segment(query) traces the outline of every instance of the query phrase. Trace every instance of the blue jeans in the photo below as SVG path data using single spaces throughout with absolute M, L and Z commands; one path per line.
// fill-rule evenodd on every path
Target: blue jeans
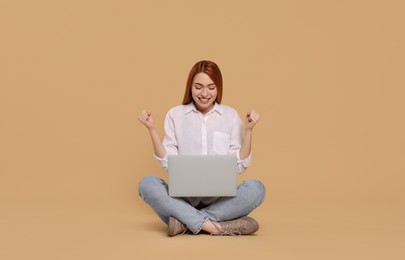
M 236 197 L 200 198 L 177 198 L 168 196 L 168 186 L 163 179 L 153 176 L 147 176 L 142 178 L 139 184 L 139 194 L 147 204 L 149 204 L 152 208 L 165 223 L 168 224 L 169 217 L 174 217 L 184 224 L 195 234 L 199 233 L 208 220 L 217 221 L 224 221 L 231 220 L 246 216 L 263 202 L 265 195 L 265 187 L 259 180 L 247 180 L 238 185 Z

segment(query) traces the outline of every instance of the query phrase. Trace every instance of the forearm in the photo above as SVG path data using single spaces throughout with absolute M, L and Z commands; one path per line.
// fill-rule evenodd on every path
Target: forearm
M 159 136 L 155 128 L 150 128 L 149 131 L 151 137 L 154 153 L 157 157 L 162 158 L 164 158 L 165 157 L 167 152 L 161 141 Z
M 239 152 L 239 156 L 241 160 L 243 160 L 247 158 L 250 154 L 251 152 L 252 134 L 252 129 L 246 129 L 245 132 L 241 148 Z

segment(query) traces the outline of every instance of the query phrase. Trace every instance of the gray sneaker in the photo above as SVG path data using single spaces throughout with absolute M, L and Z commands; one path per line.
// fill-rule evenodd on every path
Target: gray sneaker
M 170 237 L 175 236 L 181 234 L 181 235 L 187 232 L 188 230 L 188 228 L 174 217 L 169 217 L 168 230 L 168 236 Z
M 254 219 L 248 216 L 237 219 L 228 221 L 218 222 L 221 227 L 222 230 L 223 231 L 216 235 L 248 235 L 252 234 L 258 230 L 259 226 L 258 222 Z

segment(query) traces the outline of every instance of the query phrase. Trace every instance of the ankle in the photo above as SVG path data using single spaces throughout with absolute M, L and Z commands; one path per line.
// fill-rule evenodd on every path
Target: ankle
M 208 220 L 202 228 L 202 230 L 203 230 L 211 234 L 218 234 L 222 233 L 222 229 L 219 223 L 214 221 Z

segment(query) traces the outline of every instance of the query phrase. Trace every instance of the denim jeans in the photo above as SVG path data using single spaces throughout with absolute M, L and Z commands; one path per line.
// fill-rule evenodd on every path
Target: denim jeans
M 139 184 L 139 194 L 147 204 L 149 204 L 161 219 L 164 223 L 168 224 L 169 217 L 174 217 L 184 224 L 195 234 L 199 233 L 208 220 L 217 221 L 224 221 L 231 220 L 246 216 L 263 202 L 265 195 L 265 187 L 259 180 L 247 180 L 238 185 L 236 197 L 200 198 L 177 198 L 168 196 L 168 186 L 164 180 L 154 176 L 147 176 L 142 178 Z

